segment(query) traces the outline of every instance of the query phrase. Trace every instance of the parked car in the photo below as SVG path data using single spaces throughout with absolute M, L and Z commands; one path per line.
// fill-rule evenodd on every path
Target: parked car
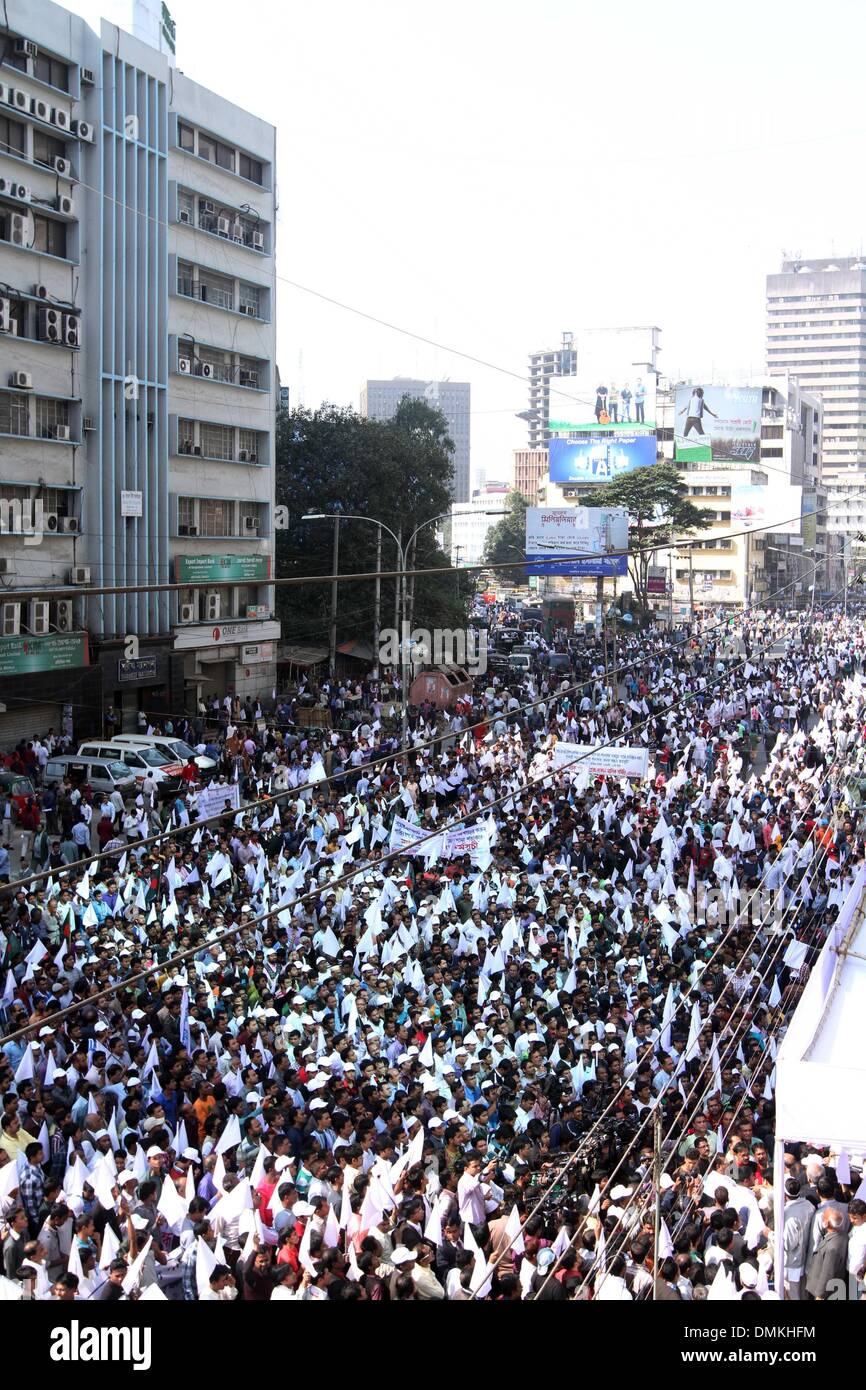
M 118 790 L 124 799 L 135 793 L 136 779 L 130 769 L 120 760 L 113 756 L 85 755 L 79 754 L 54 755 L 46 763 L 43 780 L 46 785 L 58 784 L 68 779 L 75 787 L 89 786 L 93 792 L 103 795 L 109 795 Z
M 125 765 L 139 788 L 148 772 L 152 773 L 157 784 L 157 795 L 162 798 L 175 794 L 182 786 L 181 774 L 183 765 L 175 759 L 170 759 L 153 747 L 121 746 L 108 740 L 101 742 L 93 742 L 81 745 L 77 757 L 89 757 L 120 761 Z
M 114 735 L 111 742 L 120 746 L 137 748 L 152 747 L 169 760 L 187 763 L 191 757 L 195 763 L 200 781 L 208 783 L 216 774 L 218 765 L 215 760 L 204 755 L 197 755 L 192 747 L 184 741 L 171 735 L 122 735 Z
M 12 799 L 15 817 L 17 819 L 28 798 L 35 795 L 35 787 L 30 778 L 25 775 L 3 770 L 0 774 L 0 791 L 4 796 L 8 795 Z

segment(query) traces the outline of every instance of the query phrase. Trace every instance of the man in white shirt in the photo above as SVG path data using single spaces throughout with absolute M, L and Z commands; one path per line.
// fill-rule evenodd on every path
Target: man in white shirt
M 468 1158 L 465 1171 L 459 1180 L 457 1191 L 460 1218 L 476 1226 L 484 1224 L 486 1217 L 486 1201 L 490 1193 L 490 1186 L 482 1181 L 482 1160 L 476 1153 Z M 495 1159 L 483 1170 L 485 1174 L 489 1174 L 495 1166 Z

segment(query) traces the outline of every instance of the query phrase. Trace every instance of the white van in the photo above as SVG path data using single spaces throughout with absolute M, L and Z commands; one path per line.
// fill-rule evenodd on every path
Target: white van
M 122 735 L 114 735 L 111 742 L 118 745 L 137 748 L 152 747 L 170 759 L 186 764 L 193 757 L 198 773 L 199 781 L 208 782 L 217 774 L 217 764 L 215 760 L 204 755 L 197 755 L 192 747 L 183 740 L 167 734 L 155 735 Z
M 43 780 L 45 785 L 59 784 L 68 779 L 75 786 L 89 785 L 96 794 L 109 795 L 116 791 L 125 799 L 135 794 L 136 785 L 133 773 L 117 756 L 117 749 L 110 756 L 102 757 L 65 754 L 51 757 L 46 763 Z
M 78 751 L 78 758 L 86 757 L 116 760 L 126 765 L 135 780 L 136 790 L 140 788 L 148 772 L 152 773 L 157 784 L 157 792 L 160 797 L 174 795 L 183 785 L 181 776 L 182 764 L 151 747 L 140 747 L 121 746 L 109 740 L 89 742 L 81 745 Z

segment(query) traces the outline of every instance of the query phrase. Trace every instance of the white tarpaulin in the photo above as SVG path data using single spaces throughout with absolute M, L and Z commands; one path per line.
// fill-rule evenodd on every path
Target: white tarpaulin
M 197 789 L 197 819 L 206 819 L 221 814 L 226 808 L 227 801 L 232 809 L 237 811 L 240 807 L 240 791 L 238 783 L 227 783 L 211 782 L 208 786 Z
M 779 1138 L 793 1141 L 808 1139 L 820 1144 L 839 1143 L 849 1149 L 866 1149 L 866 1050 L 863 1046 L 863 1020 L 866 1016 L 866 919 L 859 909 L 866 884 L 866 868 L 862 865 L 808 980 L 778 1054 L 776 1093 L 776 1133 Z
M 578 745 L 557 740 L 554 751 L 554 770 L 559 770 L 571 764 L 574 771 L 584 771 L 592 777 L 607 776 L 619 779 L 626 778 L 642 779 L 646 776 L 648 764 L 648 750 L 640 747 L 603 747 Z

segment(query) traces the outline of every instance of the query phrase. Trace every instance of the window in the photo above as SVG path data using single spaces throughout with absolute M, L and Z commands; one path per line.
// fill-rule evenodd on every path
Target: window
M 33 61 L 33 76 L 42 82 L 65 91 L 69 91 L 69 71 L 67 65 L 40 52 Z
M 251 308 L 253 316 L 261 319 L 261 292 L 259 287 L 241 283 L 239 289 L 239 309 L 243 312 L 248 312 Z
M 203 375 L 201 368 L 204 364 L 208 364 L 212 369 L 208 376 L 213 380 L 232 384 L 235 380 L 235 372 L 230 360 L 226 360 L 226 354 L 214 349 L 198 348 L 198 359 L 199 365 L 197 374 Z
M 33 158 L 34 162 L 48 167 L 53 168 L 55 158 L 66 158 L 66 146 L 64 141 L 52 137 L 38 130 L 34 130 L 33 147 Z
M 195 133 L 192 127 L 179 122 L 178 125 L 178 141 L 179 147 L 183 150 L 193 153 L 195 152 Z
M 260 370 L 260 365 L 258 359 L 240 356 L 239 361 L 239 366 L 237 379 L 240 385 L 254 389 L 261 389 L 264 384 L 263 376 Z
M 241 535 L 258 534 L 261 526 L 261 516 L 258 504 L 245 502 L 241 502 L 239 506 L 240 515 L 239 520 L 239 531 Z
M 195 297 L 196 292 L 195 288 L 194 269 L 192 265 L 179 260 L 177 264 L 178 281 L 177 282 L 177 291 L 179 295 L 190 297 Z
M 0 119 L 0 152 L 23 156 L 25 151 L 25 125 L 4 115 Z
M 263 185 L 263 166 L 261 162 L 247 155 L 241 153 L 239 156 L 239 172 L 242 177 L 259 185 Z
M 69 426 L 69 401 L 49 398 L 36 398 L 36 437 L 41 438 L 54 438 L 58 426 Z
M 209 138 L 199 132 L 198 141 L 198 154 L 200 158 L 214 162 L 214 143 Z
M 26 435 L 30 434 L 29 423 L 29 401 L 27 397 L 3 393 L 0 397 L 0 433 L 16 435 Z
M 202 498 L 199 502 L 199 529 L 203 535 L 219 537 L 232 535 L 233 503 L 226 500 Z
M 184 190 L 177 190 L 177 213 L 178 221 L 182 221 L 192 223 L 195 217 L 195 200 L 193 194 Z
M 234 281 L 213 273 L 201 271 L 199 278 L 199 298 L 204 302 L 222 308 L 230 310 L 234 308 Z
M 56 256 L 65 258 L 67 253 L 67 228 L 65 224 L 39 215 L 33 215 L 34 231 L 33 249 Z
M 71 515 L 70 504 L 70 493 L 68 489 L 46 488 L 43 497 L 44 510 L 50 513 L 55 513 L 60 516 L 66 516 Z
M 239 432 L 238 447 L 240 455 L 246 454 L 246 461 L 258 461 L 258 436 L 256 431 L 249 429 L 240 428 Z
M 194 515 L 195 499 L 187 497 L 178 497 L 178 523 L 179 527 L 189 527 L 195 525 Z
M 9 318 L 16 326 L 16 336 L 23 338 L 28 336 L 26 331 L 27 321 L 27 306 L 24 300 L 9 298 Z
M 202 423 L 200 427 L 200 442 L 203 455 L 215 459 L 228 460 L 234 458 L 234 431 L 232 427 L 218 424 Z
M 235 168 L 235 150 L 219 142 L 214 142 L 215 162 L 221 167 L 234 172 Z
M 256 600 L 255 590 L 250 586 L 239 586 L 234 590 L 236 603 L 235 612 L 238 617 L 242 618 L 246 617 L 246 613 L 247 607 L 253 605 Z

